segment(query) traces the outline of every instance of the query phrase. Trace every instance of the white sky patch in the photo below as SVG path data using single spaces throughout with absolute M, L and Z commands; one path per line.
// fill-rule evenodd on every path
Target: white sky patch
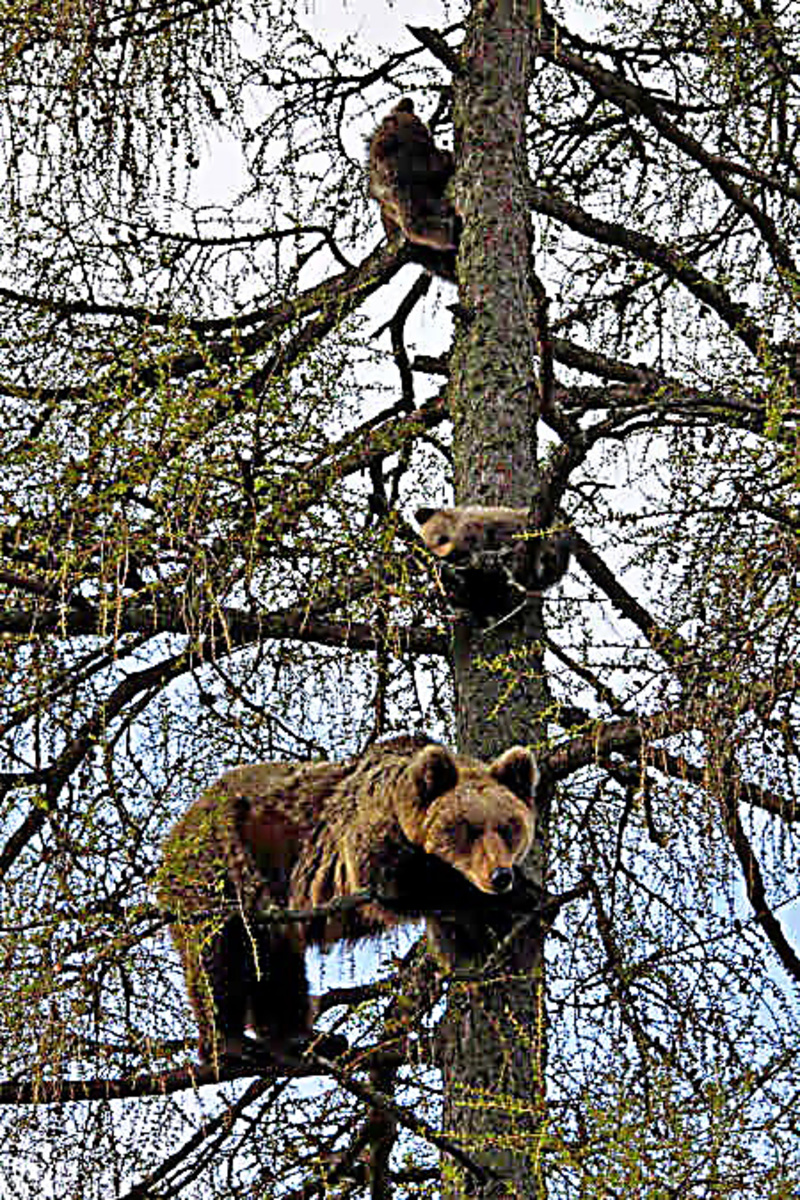
M 347 37 L 355 37 L 365 50 L 369 46 L 385 51 L 388 46 L 398 51 L 419 43 L 406 29 L 407 24 L 441 27 L 456 19 L 452 6 L 440 3 L 436 0 L 402 0 L 396 3 L 352 2 L 345 0 L 311 0 L 305 6 L 307 26 L 331 47 L 342 43 Z

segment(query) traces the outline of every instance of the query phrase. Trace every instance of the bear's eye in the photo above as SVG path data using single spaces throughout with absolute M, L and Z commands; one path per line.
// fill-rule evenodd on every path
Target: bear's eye
M 446 827 L 444 831 L 445 837 L 460 850 L 466 850 L 472 847 L 482 836 L 482 827 L 465 821 L 458 821 Z
M 497 832 L 509 850 L 513 848 L 520 838 L 521 830 L 519 822 L 512 821 L 499 827 Z

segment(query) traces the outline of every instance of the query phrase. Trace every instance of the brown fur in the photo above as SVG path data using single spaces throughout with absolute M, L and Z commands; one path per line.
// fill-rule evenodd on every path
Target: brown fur
M 497 549 L 502 545 L 514 542 L 521 543 L 528 521 L 528 510 L 506 507 L 476 506 L 462 506 L 455 508 L 438 509 L 422 508 L 417 511 L 416 517 L 421 527 L 421 536 L 430 550 L 439 557 L 457 556 L 487 549 Z
M 402 737 L 373 747 L 361 758 L 344 763 L 264 764 L 230 770 L 195 802 L 166 838 L 158 899 L 176 918 L 172 928 L 199 1028 L 201 1060 L 244 1053 L 244 1025 L 249 1019 L 262 1042 L 282 1044 L 308 1032 L 311 1020 L 303 960 L 304 946 L 371 935 L 412 916 L 478 902 L 481 896 L 502 896 L 512 885 L 514 867 L 529 850 L 534 832 L 536 768 L 529 750 L 514 746 L 489 766 L 454 754 L 425 738 Z M 305 910 L 366 889 L 372 891 L 374 902 L 335 916 L 284 925 L 258 923 L 253 917 L 259 909 L 275 905 Z M 222 899 L 235 903 L 238 913 L 219 912 Z
M 369 156 L 369 194 L 379 202 L 385 231 L 390 239 L 400 230 L 411 243 L 438 251 L 456 251 L 459 221 L 445 191 L 454 171 L 452 152 L 437 147 L 427 127 L 414 113 L 412 102 L 407 98 L 402 100 L 383 120 L 370 141 Z M 451 260 L 445 259 L 448 271 L 452 269 Z

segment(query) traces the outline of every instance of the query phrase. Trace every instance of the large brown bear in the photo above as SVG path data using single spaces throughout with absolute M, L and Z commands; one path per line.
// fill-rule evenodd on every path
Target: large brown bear
M 371 138 L 369 148 L 369 195 L 379 202 L 385 231 L 390 239 L 400 230 L 412 245 L 414 259 L 430 270 L 452 281 L 455 277 L 455 262 L 461 223 L 446 192 L 454 171 L 453 154 L 448 150 L 437 147 L 427 127 L 414 113 L 412 101 L 405 97 L 385 117 Z
M 310 1034 L 310 1008 L 304 961 L 304 946 L 372 935 L 409 918 L 441 912 L 448 921 L 448 937 L 459 926 L 458 913 L 507 904 L 516 887 L 515 868 L 529 850 L 534 833 L 537 769 L 529 749 L 513 746 L 490 765 L 453 754 L 428 738 L 404 736 L 373 746 L 364 756 L 342 763 L 263 764 L 233 768 L 195 802 L 166 838 L 158 901 L 173 915 L 172 934 L 182 959 L 188 992 L 199 1025 L 201 1062 L 241 1058 L 261 1046 L 292 1047 Z M 255 914 L 271 905 L 306 910 L 367 889 L 375 899 L 362 907 L 301 923 L 259 923 Z M 248 1024 L 257 1032 L 257 1042 L 243 1035 Z
M 444 588 L 452 607 L 468 613 L 479 622 L 505 615 L 558 582 L 568 569 L 570 558 L 570 539 L 566 534 L 550 532 L 531 535 L 528 510 L 518 508 L 468 505 L 445 509 L 419 508 L 415 514 L 424 543 L 443 563 L 441 575 Z

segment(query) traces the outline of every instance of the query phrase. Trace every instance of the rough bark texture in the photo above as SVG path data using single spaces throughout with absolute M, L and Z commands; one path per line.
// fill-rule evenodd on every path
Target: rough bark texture
M 459 262 L 462 320 L 451 365 L 456 502 L 527 507 L 537 484 L 536 425 L 539 397 L 535 372 L 535 307 L 530 285 L 530 229 L 526 195 L 525 122 L 536 18 L 532 4 L 513 0 L 487 1 L 474 7 L 463 50 L 463 74 L 455 83 L 455 123 L 459 162 L 456 203 L 464 223 Z M 536 1163 L 537 1132 L 542 1119 L 542 939 L 537 925 L 524 922 L 498 954 L 496 940 L 511 929 L 491 931 L 482 961 L 465 964 L 473 978 L 453 982 L 444 1030 L 445 1128 L 491 1175 L 480 1195 L 532 1197 L 545 1194 Z M 536 646 L 541 630 L 541 602 L 535 602 L 486 630 L 462 620 L 453 633 L 459 748 L 483 757 L 515 743 L 536 743 L 539 717 L 549 698 Z M 449 1198 L 469 1193 L 464 1177 L 451 1177 L 444 1187 Z M 531 879 L 541 872 L 541 854 L 534 852 L 527 864 Z

